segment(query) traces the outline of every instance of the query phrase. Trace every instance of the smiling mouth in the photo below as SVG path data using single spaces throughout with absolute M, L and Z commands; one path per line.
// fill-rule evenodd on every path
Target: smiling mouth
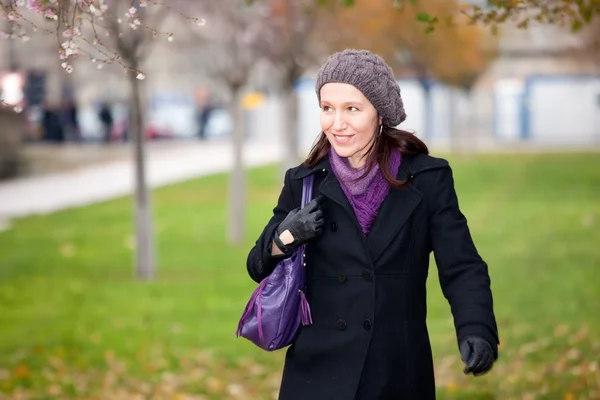
M 350 138 L 351 138 L 355 135 L 339 135 L 333 134 L 334 138 L 337 143 L 342 144 L 349 142 Z

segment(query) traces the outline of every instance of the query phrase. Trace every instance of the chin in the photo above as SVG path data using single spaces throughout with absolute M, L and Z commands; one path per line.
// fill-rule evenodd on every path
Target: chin
M 338 155 L 342 157 L 348 157 L 352 156 L 361 151 L 361 143 L 356 143 L 356 142 L 344 144 L 337 143 L 334 141 L 330 141 L 331 146 L 333 147 Z
M 350 148 L 342 147 L 334 145 L 332 145 L 332 146 L 337 154 L 341 157 L 346 158 L 353 156 L 356 152 L 354 149 Z

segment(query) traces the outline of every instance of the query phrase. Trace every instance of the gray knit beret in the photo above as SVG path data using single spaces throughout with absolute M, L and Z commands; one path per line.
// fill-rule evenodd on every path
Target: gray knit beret
M 373 105 L 381 117 L 384 125 L 393 127 L 398 125 L 406 119 L 406 114 L 404 108 L 399 86 L 395 80 L 391 69 L 381 57 L 366 50 L 345 49 L 346 50 L 332 54 L 327 61 L 320 69 L 317 76 L 316 89 L 317 97 L 320 105 L 320 91 L 323 85 L 333 82 L 351 84 L 360 90 L 363 94 Z

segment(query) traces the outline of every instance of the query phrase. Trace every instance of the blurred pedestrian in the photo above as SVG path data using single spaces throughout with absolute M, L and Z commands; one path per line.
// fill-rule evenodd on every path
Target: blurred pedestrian
M 70 98 L 70 99 L 63 101 L 61 112 L 61 122 L 64 129 L 65 133 L 66 140 L 71 141 L 79 141 L 81 138 L 78 121 L 78 110 L 77 105 L 74 99 Z
M 41 123 L 43 134 L 43 140 L 51 142 L 59 142 L 61 143 L 65 141 L 65 132 L 62 119 L 61 118 L 61 108 L 54 103 L 50 102 L 46 102 L 44 105 Z
M 286 172 L 283 187 L 272 217 L 249 254 L 247 264 L 248 273 L 257 283 L 267 277 L 278 263 L 306 242 L 305 263 L 307 278 L 307 297 L 312 314 L 313 325 L 301 326 L 287 351 L 279 399 L 284 400 L 362 400 L 385 399 L 423 400 L 435 399 L 434 367 L 426 322 L 426 282 L 431 251 L 435 256 L 442 291 L 450 304 L 454 319 L 458 348 L 465 365 L 463 372 L 477 376 L 489 371 L 497 358 L 498 336 L 487 265 L 478 254 L 464 216 L 459 208 L 451 167 L 446 160 L 430 156 L 427 146 L 413 134 L 396 128 L 406 117 L 400 90 L 391 70 L 383 59 L 365 50 L 346 50 L 332 55 L 317 74 L 316 92 L 320 107 L 321 134 L 304 163 Z M 303 209 L 299 210 L 304 176 L 313 175 L 316 199 Z
M 101 123 L 102 127 L 102 137 L 104 142 L 109 143 L 111 142 L 112 136 L 113 126 L 114 122 L 112 110 L 108 102 L 104 101 L 100 104 L 99 115 L 99 119 Z
M 198 137 L 202 140 L 206 139 L 207 135 L 207 130 L 209 122 L 215 108 L 209 91 L 205 89 L 199 89 L 196 93 L 197 112 L 198 132 Z

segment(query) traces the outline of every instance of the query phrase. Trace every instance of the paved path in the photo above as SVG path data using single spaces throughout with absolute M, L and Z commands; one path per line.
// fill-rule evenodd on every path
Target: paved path
M 76 206 L 83 206 L 133 193 L 134 175 L 132 159 L 103 163 L 64 172 L 31 177 L 0 183 L 0 221 L 36 214 L 46 214 Z M 233 158 L 231 144 L 224 142 L 191 142 L 178 145 L 152 146 L 148 152 L 147 168 L 149 186 L 155 187 L 197 177 L 226 171 L 231 168 Z M 280 160 L 281 150 L 279 146 L 248 142 L 244 154 L 244 161 L 247 166 L 265 165 Z
M 76 206 L 81 206 L 133 193 L 134 175 L 130 149 L 117 149 L 114 159 L 100 162 L 101 157 L 92 155 L 93 148 L 87 146 L 80 149 L 84 155 L 65 154 L 64 156 L 78 159 L 89 157 L 94 164 L 90 166 L 52 174 L 31 177 L 0 183 L 0 231 L 4 221 L 35 214 L 45 214 Z M 148 143 L 148 180 L 151 188 L 196 177 L 230 170 L 232 162 L 232 148 L 228 142 L 191 142 L 178 142 Z M 247 166 L 263 165 L 281 160 L 282 150 L 280 144 L 265 144 L 264 138 L 259 141 L 246 143 L 244 160 Z M 480 152 L 528 152 L 565 151 L 565 148 L 530 146 L 524 144 L 503 146 L 498 144 L 478 143 Z M 447 146 L 437 144 L 429 147 L 433 151 L 447 152 Z M 600 151 L 597 146 L 586 150 Z M 580 151 L 583 149 L 574 147 L 572 151 Z M 101 152 L 107 149 L 96 149 Z

